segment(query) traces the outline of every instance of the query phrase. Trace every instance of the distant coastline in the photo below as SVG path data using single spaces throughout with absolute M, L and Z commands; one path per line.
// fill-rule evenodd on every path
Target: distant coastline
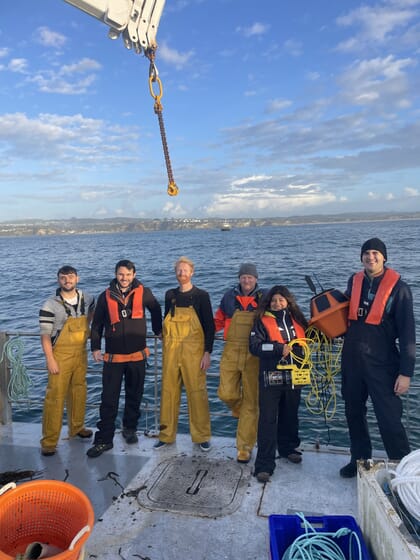
M 68 220 L 35 220 L 31 219 L 15 221 L 0 222 L 0 236 L 34 236 L 57 235 L 96 234 L 135 232 L 145 232 L 187 230 L 206 230 L 221 229 L 227 218 L 196 218 L 148 219 L 126 218 L 82 219 L 73 218 Z M 357 213 L 322 215 L 258 218 L 233 218 L 228 220 L 232 230 L 241 228 L 254 227 L 280 227 L 302 225 L 349 223 L 383 221 L 420 220 L 420 212 L 390 213 L 378 213 L 366 212 L 364 213 Z

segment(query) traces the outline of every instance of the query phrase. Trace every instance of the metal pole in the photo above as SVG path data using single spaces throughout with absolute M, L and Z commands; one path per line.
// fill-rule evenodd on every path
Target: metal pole
M 10 380 L 10 368 L 4 351 L 5 345 L 8 339 L 6 332 L 0 332 L 0 357 L 4 357 L 0 363 L 0 424 L 10 424 L 12 421 L 12 408 L 8 398 L 8 387 Z

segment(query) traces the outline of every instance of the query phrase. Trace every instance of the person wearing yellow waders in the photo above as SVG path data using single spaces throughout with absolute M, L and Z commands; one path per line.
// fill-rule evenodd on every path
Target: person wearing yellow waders
M 258 273 L 254 263 L 242 263 L 238 272 L 239 284 L 226 292 L 223 297 L 214 319 L 216 331 L 224 329 L 225 344 L 220 364 L 220 380 L 218 390 L 218 396 L 230 409 L 234 417 L 238 418 L 238 422 L 236 438 L 237 452 L 237 461 L 241 463 L 249 463 L 257 437 L 258 409 L 258 377 L 259 365 L 258 358 L 252 355 L 249 350 L 249 336 L 255 317 L 255 312 L 264 293 L 257 285 Z
M 93 313 L 94 303 L 93 297 L 76 288 L 79 279 L 76 269 L 71 266 L 63 266 L 58 270 L 57 277 L 59 286 L 54 297 L 49 298 L 43 305 L 39 313 L 39 320 L 42 348 L 45 356 L 48 373 L 48 382 L 44 404 L 42 429 L 41 452 L 44 456 L 54 455 L 61 431 L 64 408 L 66 404 L 69 437 L 90 438 L 93 432 L 85 428 L 84 423 L 87 389 L 86 379 L 87 365 L 87 355 L 86 344 L 89 333 L 89 324 Z
M 119 261 L 115 267 L 115 277 L 105 291 L 100 294 L 96 307 L 91 329 L 91 349 L 94 360 L 99 363 L 103 363 L 100 417 L 94 439 L 94 445 L 86 451 L 89 458 L 99 457 L 104 452 L 113 448 L 113 441 L 122 383 L 124 379 L 125 399 L 122 421 L 122 436 L 127 444 L 134 444 L 138 442 L 137 429 L 146 371 L 146 361 L 150 351 L 146 346 L 146 308 L 150 312 L 153 333 L 157 336 L 161 334 L 162 326 L 161 307 L 150 289 L 144 286 L 136 277 L 136 267 L 132 261 L 125 259 Z M 105 353 L 100 349 L 103 336 L 105 340 Z
M 207 292 L 192 285 L 194 263 L 186 257 L 180 257 L 175 264 L 175 272 L 179 287 L 167 291 L 165 295 L 165 316 L 163 326 L 163 360 L 159 440 L 155 445 L 156 450 L 174 442 L 176 437 L 182 386 L 184 385 L 187 395 L 190 430 L 192 441 L 200 446 L 201 450 L 207 452 L 211 447 L 210 441 L 211 435 L 210 415 L 206 381 L 206 372 L 210 365 L 210 357 L 213 347 L 215 333 L 211 303 Z

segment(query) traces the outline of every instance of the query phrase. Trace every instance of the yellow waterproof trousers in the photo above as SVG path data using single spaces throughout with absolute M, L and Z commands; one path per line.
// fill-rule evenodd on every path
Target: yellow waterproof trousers
M 68 428 L 70 437 L 75 436 L 84 426 L 87 389 L 86 377 L 87 367 L 87 356 L 86 343 L 89 332 L 88 321 L 86 315 L 77 318 L 69 317 L 64 325 L 54 346 L 53 353 L 59 367 L 59 374 L 49 374 L 43 413 L 42 436 L 41 443 L 42 447 L 56 447 L 61 432 L 64 406 L 66 404 Z
M 173 316 L 171 312 L 166 315 L 163 325 L 163 359 L 159 440 L 168 443 L 175 441 L 176 437 L 182 385 L 184 385 L 187 397 L 191 438 L 194 443 L 201 443 L 209 440 L 211 436 L 210 416 L 206 380 L 206 372 L 200 369 L 200 363 L 204 353 L 204 333 L 198 317 L 193 307 L 185 308 L 175 306 Z
M 249 352 L 249 337 L 255 316 L 253 312 L 237 310 L 232 317 L 220 363 L 220 380 L 218 390 L 218 396 L 232 410 L 232 415 L 238 418 L 236 442 L 238 451 L 246 451 L 251 452 L 256 442 L 257 436 L 258 412 L 258 382 L 259 360 Z

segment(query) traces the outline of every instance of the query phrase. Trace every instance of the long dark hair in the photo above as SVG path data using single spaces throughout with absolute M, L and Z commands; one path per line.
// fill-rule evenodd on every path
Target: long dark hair
M 287 287 L 279 285 L 276 285 L 271 288 L 264 297 L 261 301 L 257 311 L 258 318 L 262 317 L 266 311 L 270 309 L 271 301 L 274 295 L 280 295 L 286 299 L 288 303 L 288 309 L 291 315 L 300 325 L 306 329 L 308 327 L 308 323 L 303 313 L 297 303 L 294 295 L 289 291 Z

